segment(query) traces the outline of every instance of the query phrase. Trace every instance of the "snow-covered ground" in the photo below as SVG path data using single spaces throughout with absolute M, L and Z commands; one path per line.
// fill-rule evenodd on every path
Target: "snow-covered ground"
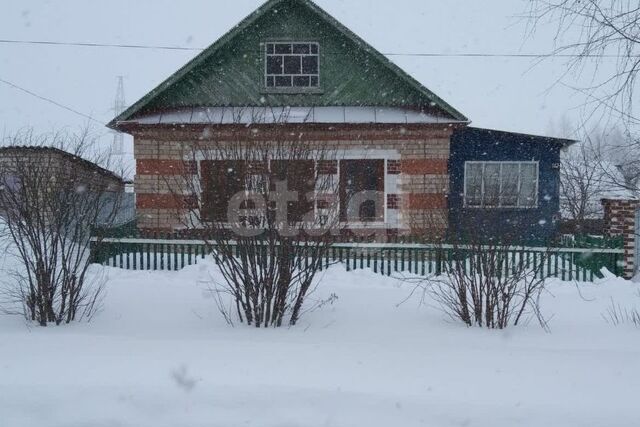
M 436 308 L 420 304 L 420 294 L 408 299 L 412 285 L 364 271 L 348 272 L 336 267 L 326 272 L 314 298 L 323 299 L 335 292 L 339 300 L 307 314 L 297 328 L 276 330 L 257 330 L 242 326 L 228 327 L 219 315 L 203 281 L 212 265 L 205 263 L 177 272 L 132 272 L 109 269 L 104 309 L 92 322 L 44 329 L 26 326 L 21 318 L 0 315 L 0 427 L 166 426 L 285 426 L 405 426 L 636 426 L 640 421 L 637 402 L 640 395 L 640 330 L 628 325 L 613 327 L 601 318 L 612 298 L 625 306 L 640 305 L 639 285 L 613 278 L 594 284 L 553 283 L 542 305 L 551 322 L 552 333 L 545 333 L 535 323 L 506 331 L 473 330 L 450 322 Z

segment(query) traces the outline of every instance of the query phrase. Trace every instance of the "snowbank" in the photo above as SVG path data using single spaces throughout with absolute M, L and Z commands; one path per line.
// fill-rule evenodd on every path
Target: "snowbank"
M 428 301 L 421 306 L 421 294 L 411 295 L 412 285 L 365 271 L 346 272 L 338 266 L 325 273 L 313 299 L 322 300 L 335 293 L 339 300 L 306 314 L 295 329 L 259 330 L 242 326 L 229 327 L 218 314 L 206 283 L 215 268 L 208 262 L 177 272 L 131 272 L 94 266 L 109 276 L 103 311 L 90 323 L 44 329 L 27 327 L 19 317 L 0 317 L 0 426 L 76 427 L 85 426 L 375 426 L 543 426 L 636 425 L 637 397 L 640 393 L 640 331 L 629 325 L 613 327 L 601 318 L 612 298 L 624 304 L 640 304 L 639 285 L 610 277 L 596 284 L 552 283 L 542 305 L 551 321 L 552 333 L 545 333 L 535 323 L 507 331 L 469 329 L 450 322 Z

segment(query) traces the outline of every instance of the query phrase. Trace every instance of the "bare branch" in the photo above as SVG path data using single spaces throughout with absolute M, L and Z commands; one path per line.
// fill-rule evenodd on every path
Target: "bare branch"
M 572 71 L 579 75 L 591 66 L 593 85 L 579 88 L 590 96 L 602 99 L 602 103 L 597 103 L 594 109 L 604 109 L 620 115 L 622 119 L 637 123 L 638 118 L 633 111 L 638 72 L 640 68 L 640 5 L 637 1 L 627 0 L 530 0 L 529 22 L 531 33 L 537 28 L 547 24 L 556 25 L 555 48 L 551 56 L 566 54 L 575 55 L 567 64 L 567 74 Z M 613 55 L 617 58 L 614 72 L 603 70 L 606 54 Z M 599 91 L 604 95 L 595 95 Z
M 44 327 L 51 323 L 60 324 L 91 317 L 100 306 L 102 279 L 94 276 L 89 280 L 88 270 L 95 246 L 89 244 L 97 226 L 109 227 L 117 216 L 123 187 L 122 180 L 109 171 L 90 165 L 88 161 L 80 158 L 78 154 L 89 155 L 93 142 L 87 130 L 75 135 L 63 132 L 47 135 L 36 135 L 31 130 L 14 135 L 10 140 L 11 146 L 0 149 L 0 226 L 8 236 L 5 241 L 11 249 L 17 264 L 3 290 L 3 305 L 13 307 L 17 304 L 28 319 Z M 104 160 L 108 158 L 95 156 Z

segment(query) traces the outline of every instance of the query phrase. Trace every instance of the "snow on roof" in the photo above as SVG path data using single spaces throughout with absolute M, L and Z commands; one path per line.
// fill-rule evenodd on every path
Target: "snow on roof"
M 383 107 L 210 107 L 206 108 L 190 108 L 169 112 L 158 113 L 142 116 L 135 119 L 119 123 L 126 124 L 155 125 L 160 124 L 254 124 L 287 123 L 372 123 L 395 124 L 424 123 L 422 124 L 460 123 L 458 121 L 403 108 Z
M 469 126 L 457 130 L 455 135 L 460 136 L 473 138 L 479 136 L 479 135 L 489 137 L 497 141 L 516 143 L 550 143 L 548 142 L 558 143 L 566 147 L 570 146 L 578 142 L 578 141 L 570 139 L 528 134 L 523 133 Z

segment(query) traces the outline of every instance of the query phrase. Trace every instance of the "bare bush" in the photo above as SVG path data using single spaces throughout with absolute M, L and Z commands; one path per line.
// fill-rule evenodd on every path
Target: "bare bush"
M 43 326 L 53 323 L 58 325 L 91 316 L 97 308 L 101 291 L 100 283 L 87 283 L 91 254 L 90 242 L 95 225 L 109 226 L 115 217 L 120 203 L 121 180 L 108 170 L 91 166 L 79 155 L 92 155 L 92 140 L 87 130 L 78 135 L 60 133 L 53 135 L 36 135 L 31 132 L 22 132 L 9 139 L 6 146 L 0 150 L 0 222 L 8 237 L 8 246 L 17 263 L 2 290 L 5 308 L 17 305 L 26 318 Z M 95 157 L 103 163 L 109 159 Z
M 619 326 L 625 324 L 630 324 L 636 327 L 640 328 L 640 310 L 635 307 L 624 307 L 617 303 L 611 298 L 610 304 L 606 311 L 602 316 L 606 322 L 614 326 Z
M 440 270 L 434 275 L 420 281 L 420 288 L 453 320 L 460 321 L 469 326 L 475 326 L 493 329 L 502 329 L 520 324 L 526 319 L 536 318 L 544 329 L 548 327 L 540 309 L 540 296 L 544 291 L 546 283 L 544 269 L 549 252 L 537 250 L 534 255 L 528 254 L 522 240 L 527 234 L 519 226 L 494 234 L 478 228 L 483 221 L 496 215 L 490 208 L 477 208 L 458 227 L 450 229 L 447 244 L 436 241 L 435 246 Z M 490 205 L 489 200 L 483 202 Z
M 524 317 L 532 315 L 539 320 L 542 326 L 547 327 L 540 311 L 539 298 L 545 287 L 545 280 L 539 276 L 539 266 L 530 265 L 523 256 L 512 257 L 514 248 L 508 248 L 502 245 L 466 245 L 455 247 L 446 262 L 441 276 L 430 278 L 426 290 L 448 315 L 471 326 L 503 329 L 511 325 L 518 325 Z
M 177 214 L 183 227 L 204 239 L 220 269 L 223 281 L 217 284 L 219 308 L 229 323 L 238 321 L 257 327 L 278 327 L 286 324 L 295 325 L 303 312 L 302 308 L 308 295 L 312 292 L 317 274 L 321 269 L 339 222 L 335 199 L 338 192 L 334 173 L 335 153 L 320 147 L 316 143 L 279 136 L 273 141 L 249 140 L 215 144 L 205 141 L 184 149 L 185 166 L 183 175 L 166 182 L 176 197 L 184 198 L 184 204 Z M 225 295 L 230 295 L 233 302 L 231 306 L 226 303 Z

